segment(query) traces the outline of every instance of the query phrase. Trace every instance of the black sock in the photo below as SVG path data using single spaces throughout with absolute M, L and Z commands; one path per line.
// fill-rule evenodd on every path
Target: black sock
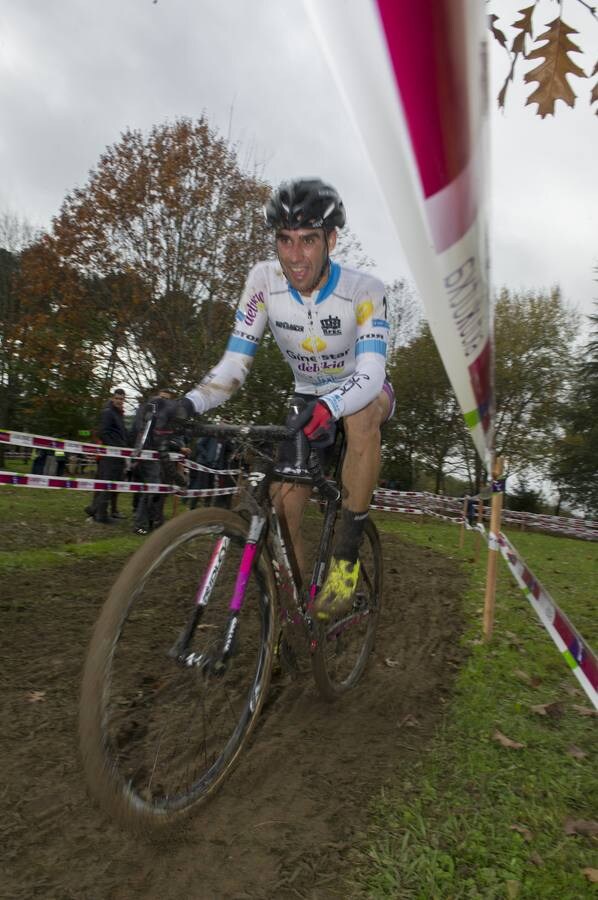
M 341 511 L 341 517 L 336 536 L 334 555 L 337 559 L 342 559 L 354 563 L 357 561 L 359 548 L 363 533 L 364 526 L 369 514 L 369 510 L 362 512 L 356 512 L 343 508 Z

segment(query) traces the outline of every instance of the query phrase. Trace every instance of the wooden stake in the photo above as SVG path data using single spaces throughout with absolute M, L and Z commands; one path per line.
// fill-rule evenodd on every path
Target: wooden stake
M 484 512 L 484 508 L 483 499 L 479 496 L 477 509 L 478 509 L 477 519 L 478 525 L 481 523 L 483 527 Z M 479 529 L 476 531 L 475 546 L 475 556 L 474 558 L 476 565 L 478 561 L 481 543 L 481 532 Z
M 484 609 L 483 626 L 483 636 L 485 641 L 489 641 L 492 635 L 494 620 L 497 569 L 499 552 L 498 541 L 498 536 L 500 532 L 504 491 L 504 481 L 502 477 L 504 464 L 502 457 L 497 457 L 494 462 L 492 470 L 492 490 L 491 513 L 488 546 L 487 576 Z
M 468 506 L 468 497 L 465 497 L 464 501 L 463 510 L 463 517 L 460 531 L 459 548 L 463 549 L 464 543 L 464 537 L 466 526 Z

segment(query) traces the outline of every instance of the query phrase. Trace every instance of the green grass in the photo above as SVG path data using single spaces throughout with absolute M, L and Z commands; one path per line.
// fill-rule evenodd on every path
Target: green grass
M 583 693 L 570 694 L 579 686 L 501 559 L 499 566 L 494 637 L 489 644 L 480 643 L 486 564 L 484 546 L 475 562 L 475 535 L 466 532 L 464 549 L 459 549 L 459 528 L 438 521 L 376 513 L 379 530 L 435 550 L 458 561 L 470 582 L 463 600 L 467 628 L 462 641 L 468 651 L 444 723 L 420 761 L 397 773 L 395 781 L 372 803 L 370 832 L 357 853 L 356 869 L 346 894 L 351 897 L 486 900 L 517 897 L 532 900 L 578 900 L 598 894 L 580 871 L 586 867 L 598 868 L 597 839 L 565 834 L 566 819 L 597 819 L 596 719 L 582 716 L 573 706 L 590 707 Z M 104 531 L 80 543 L 60 542 L 58 524 L 68 518 L 80 521 L 86 493 L 9 487 L 0 489 L 0 522 L 19 528 L 19 521 L 56 526 L 56 542 L 0 554 L 0 574 L 9 575 L 11 571 L 53 569 L 74 564 L 83 558 L 124 557 L 143 540 L 127 533 L 106 537 Z M 598 645 L 595 595 L 598 570 L 598 545 L 581 541 L 513 531 L 509 536 L 529 567 L 592 646 Z M 536 715 L 530 707 L 554 701 L 561 703 L 556 717 Z M 518 750 L 504 748 L 492 738 L 496 730 L 526 746 Z M 589 755 L 578 760 L 567 752 L 574 745 Z M 528 831 L 523 834 L 512 829 L 513 824 Z
M 17 570 L 38 571 L 47 567 L 61 566 L 70 562 L 83 559 L 123 558 L 134 552 L 144 539 L 135 535 L 120 536 L 79 543 L 65 543 L 55 548 L 45 548 L 9 551 L 0 551 L 0 574 L 8 574 L 12 571 Z
M 470 580 L 464 608 L 470 625 L 463 639 L 470 652 L 457 680 L 455 694 L 443 726 L 425 757 L 374 802 L 368 847 L 362 852 L 352 891 L 373 898 L 521 898 L 571 900 L 598 895 L 581 870 L 598 867 L 596 838 L 565 834 L 566 819 L 591 820 L 597 818 L 598 780 L 596 773 L 596 720 L 582 715 L 573 706 L 591 707 L 577 683 L 504 564 L 500 562 L 494 637 L 488 644 L 479 643 L 487 555 L 473 563 L 474 536 L 468 532 L 462 552 L 458 547 L 458 530 L 455 526 L 387 517 L 377 520 L 382 531 L 398 532 L 406 539 L 461 559 Z M 598 551 L 595 544 L 534 534 L 508 535 L 533 572 L 590 643 L 597 644 L 595 591 Z M 506 749 L 492 737 L 497 729 L 509 738 L 525 745 L 522 749 Z M 542 716 L 532 711 L 531 706 L 559 701 L 555 716 Z M 578 760 L 567 752 L 574 746 L 588 754 Z

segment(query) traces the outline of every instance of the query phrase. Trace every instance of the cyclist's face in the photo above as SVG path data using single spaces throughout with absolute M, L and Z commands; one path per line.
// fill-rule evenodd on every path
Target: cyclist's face
M 284 229 L 277 233 L 276 240 L 278 257 L 285 275 L 291 286 L 301 293 L 308 294 L 322 286 L 327 276 L 327 271 L 319 278 L 328 252 L 333 250 L 336 243 L 336 231 L 328 232 L 328 248 L 326 244 L 326 236 L 323 229 L 306 229 L 288 230 Z

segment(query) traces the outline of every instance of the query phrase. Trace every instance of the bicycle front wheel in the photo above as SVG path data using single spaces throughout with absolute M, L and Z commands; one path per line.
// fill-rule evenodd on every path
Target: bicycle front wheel
M 247 533 L 247 523 L 239 516 L 224 510 L 206 509 L 183 513 L 155 532 L 132 557 L 116 580 L 96 625 L 85 666 L 80 707 L 80 740 L 86 775 L 91 791 L 107 811 L 131 828 L 163 826 L 179 819 L 208 797 L 230 772 L 255 725 L 269 686 L 275 636 L 275 585 L 271 566 L 265 551 L 252 567 L 233 645 L 224 647 L 230 615 L 229 606 Z
M 329 701 L 335 700 L 355 685 L 365 669 L 374 646 L 376 630 L 381 610 L 383 577 L 383 561 L 379 536 L 375 525 L 368 519 L 365 524 L 362 544 L 359 552 L 360 572 L 351 610 L 320 627 L 317 646 L 312 655 L 312 669 L 317 688 L 322 696 Z

